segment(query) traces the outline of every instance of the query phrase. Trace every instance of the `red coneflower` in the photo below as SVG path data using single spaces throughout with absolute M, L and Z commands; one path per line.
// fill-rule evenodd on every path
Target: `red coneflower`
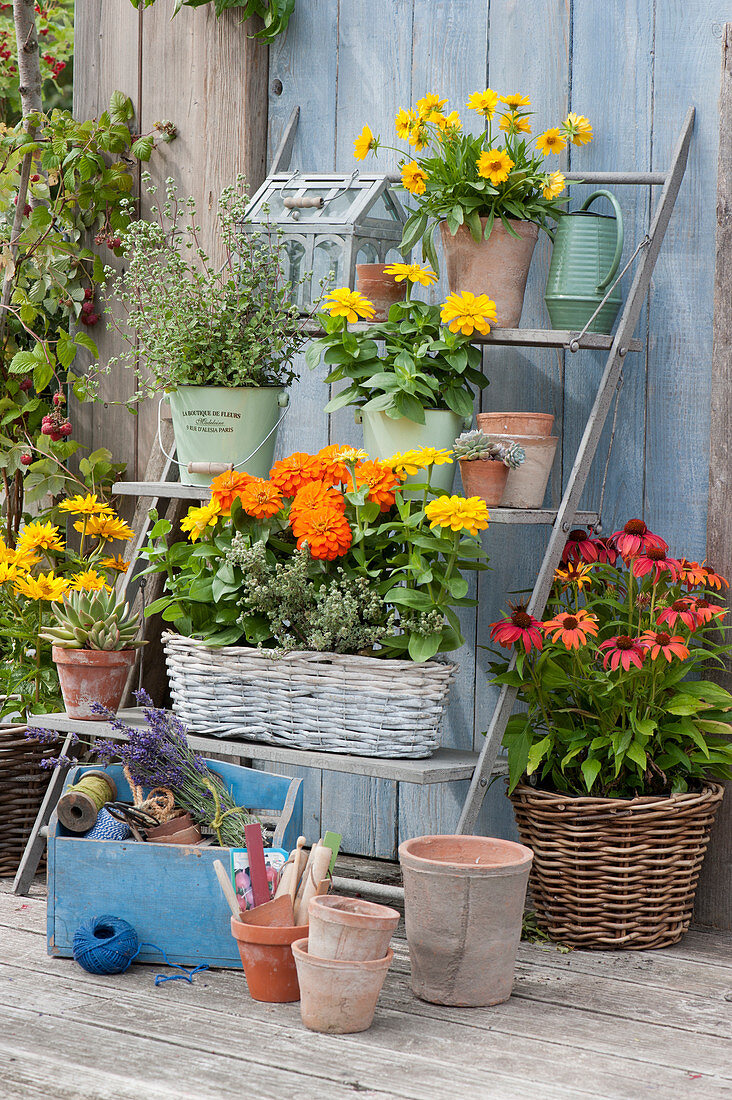
M 554 633 L 552 638 L 554 642 L 561 640 L 568 649 L 575 649 L 579 650 L 580 646 L 587 644 L 587 634 L 596 636 L 598 632 L 598 618 L 584 609 L 580 609 L 576 613 L 564 612 L 543 623 L 542 628 L 546 634 Z
M 650 654 L 652 660 L 657 659 L 662 654 L 669 663 L 676 657 L 684 661 L 689 655 L 689 651 L 682 637 L 662 631 L 647 630 L 640 636 L 640 644 L 646 648 Z
M 608 545 L 617 549 L 624 559 L 634 558 L 641 552 L 645 553 L 648 549 L 653 548 L 668 550 L 668 545 L 664 540 L 650 531 L 644 521 L 637 519 L 632 519 L 625 524 L 624 528 L 610 536 L 608 540 Z
M 598 648 L 606 651 L 603 660 L 603 666 L 607 669 L 609 662 L 611 670 L 616 671 L 620 665 L 626 672 L 633 665 L 639 668 L 642 666 L 645 655 L 645 650 L 639 640 L 624 635 L 620 635 L 609 639 L 601 644 Z
M 542 650 L 541 623 L 526 611 L 525 605 L 519 604 L 512 608 L 512 613 L 509 617 L 492 624 L 490 632 L 491 639 L 498 642 L 501 646 L 509 647 L 520 641 L 527 653 L 533 646 L 538 650 Z
M 681 598 L 674 601 L 671 605 L 660 612 L 657 618 L 658 625 L 668 624 L 669 626 L 674 627 L 679 619 L 685 624 L 690 631 L 694 631 L 698 625 L 694 610 L 694 601 L 688 598 Z
M 605 548 L 599 540 L 593 538 L 583 529 L 574 529 L 569 532 L 562 556 L 562 563 L 583 561 L 591 563 L 602 560 L 601 553 L 605 553 Z
M 651 546 L 633 560 L 632 573 L 636 578 L 640 578 L 651 572 L 654 572 L 653 581 L 655 584 L 663 573 L 668 572 L 670 580 L 677 580 L 679 573 L 679 562 L 675 559 L 667 558 L 665 549 Z
M 727 609 L 704 598 L 693 601 L 693 610 L 697 626 L 708 624 L 715 617 L 721 618 L 726 615 Z

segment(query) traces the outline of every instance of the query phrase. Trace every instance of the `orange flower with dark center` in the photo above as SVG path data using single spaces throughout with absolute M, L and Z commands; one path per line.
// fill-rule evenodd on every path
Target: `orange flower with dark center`
M 323 508 L 335 510 L 344 513 L 346 503 L 342 494 L 335 488 L 318 481 L 303 486 L 296 494 L 291 504 L 289 518 L 294 531 L 295 522 L 307 513 L 322 510 Z
M 682 636 L 672 635 L 664 631 L 646 630 L 639 639 L 641 645 L 649 651 L 652 661 L 656 659 L 662 654 L 669 663 L 676 657 L 684 661 L 690 654 Z
M 352 531 L 343 513 L 333 508 L 323 508 L 318 511 L 309 511 L 302 514 L 293 525 L 293 530 L 297 537 L 298 549 L 306 544 L 313 559 L 331 561 L 347 552 L 352 542 Z
M 246 513 L 256 519 L 270 518 L 278 513 L 283 508 L 283 499 L 280 491 L 275 485 L 268 481 L 252 478 L 247 486 L 238 494 L 243 508 Z
M 248 484 L 254 480 L 252 476 L 242 471 L 231 470 L 223 473 L 214 478 L 211 485 L 212 500 L 219 505 L 219 513 L 226 516 L 230 515 L 233 502 L 237 497 L 241 498 L 241 492 Z
M 697 626 L 706 625 L 715 617 L 720 619 L 724 617 L 727 612 L 725 608 L 706 599 L 706 597 L 693 602 L 693 611 Z
M 729 589 L 729 581 L 724 577 L 713 570 L 704 563 L 702 563 L 701 568 L 703 571 L 703 579 L 702 583 L 708 588 L 710 587 L 721 591 L 723 586 Z
M 368 484 L 368 501 L 379 504 L 382 513 L 387 511 L 395 504 L 395 490 L 401 486 L 401 479 L 391 468 L 378 461 L 365 461 L 358 464 L 355 469 L 355 477 L 357 488 Z
M 269 475 L 270 481 L 277 486 L 286 497 L 293 497 L 299 489 L 306 485 L 318 480 L 320 475 L 320 464 L 315 456 L 302 452 L 296 452 L 274 464 Z
M 561 640 L 567 649 L 578 649 L 587 643 L 587 635 L 597 636 L 598 630 L 598 621 L 596 616 L 583 608 L 574 613 L 564 612 L 543 623 L 542 628 L 546 634 L 551 634 L 554 642 Z

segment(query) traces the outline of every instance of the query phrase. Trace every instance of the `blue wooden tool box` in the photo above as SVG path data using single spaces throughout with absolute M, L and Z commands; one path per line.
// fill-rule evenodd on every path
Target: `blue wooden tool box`
M 218 858 L 229 868 L 229 849 L 212 846 L 181 846 L 132 841 L 87 840 L 64 829 L 54 812 L 49 825 L 47 942 L 49 955 L 71 956 L 74 933 L 84 920 L 107 913 L 125 919 L 134 927 L 141 942 L 148 941 L 164 949 L 171 961 L 186 965 L 206 964 L 241 969 L 238 947 L 230 932 L 230 913 L 215 874 L 213 863 Z M 302 829 L 302 781 L 211 759 L 207 764 L 225 781 L 237 804 L 270 817 L 273 811 L 279 813 L 274 845 L 292 849 Z M 105 769 L 116 780 L 119 800 L 132 801 L 131 793 L 119 764 Z M 99 770 L 90 766 L 71 769 L 66 779 L 64 791 L 88 770 Z M 161 964 L 160 953 L 144 948 L 136 961 Z

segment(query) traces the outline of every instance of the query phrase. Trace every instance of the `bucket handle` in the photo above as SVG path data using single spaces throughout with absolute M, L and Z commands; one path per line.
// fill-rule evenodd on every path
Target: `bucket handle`
M 289 394 L 280 394 L 278 398 L 278 404 L 283 410 L 275 425 L 253 451 L 244 459 L 237 463 L 228 465 L 226 469 L 236 469 L 251 460 L 277 430 L 289 411 Z M 157 442 L 163 456 L 180 468 L 186 468 L 189 472 L 193 472 L 190 467 L 197 464 L 180 462 L 165 450 L 162 443 L 161 426 L 161 410 L 163 401 L 166 400 L 167 394 L 163 394 L 158 403 L 157 418 Z
M 580 209 L 585 212 L 596 198 L 604 197 L 609 200 L 614 209 L 616 221 L 616 245 L 615 252 L 610 269 L 605 277 L 596 287 L 598 292 L 606 289 L 617 272 L 622 253 L 624 241 L 624 229 L 622 211 L 615 195 L 608 190 L 600 189 L 589 195 Z

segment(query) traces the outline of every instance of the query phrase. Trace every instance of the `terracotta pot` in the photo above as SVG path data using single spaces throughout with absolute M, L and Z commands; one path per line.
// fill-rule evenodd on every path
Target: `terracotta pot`
M 253 999 L 265 1002 L 280 1003 L 297 1001 L 300 997 L 297 972 L 291 946 L 294 941 L 307 935 L 307 926 L 280 927 L 242 923 L 231 916 L 231 931 L 237 943 L 249 991 Z
M 502 442 L 515 441 L 525 450 L 525 460 L 518 468 L 509 470 L 502 500 L 503 507 L 529 509 L 542 507 L 558 443 L 558 437 L 541 438 L 514 434 L 507 436 L 493 434 L 490 439 Z
M 377 1001 L 388 969 L 393 958 L 393 952 L 389 949 L 383 958 L 359 961 L 316 958 L 308 953 L 308 939 L 304 938 L 292 943 L 292 948 L 301 989 L 301 1016 L 303 1024 L 312 1031 L 333 1034 L 345 1034 L 365 1031 L 371 1026 Z
M 356 264 L 356 289 L 367 297 L 375 307 L 374 321 L 384 321 L 388 319 L 389 310 L 393 304 L 404 300 L 406 296 L 406 281 L 396 282 L 393 275 L 384 274 L 384 270 L 389 264 L 378 263 Z
M 504 1002 L 512 992 L 516 951 L 520 938 L 526 889 L 533 855 L 530 849 L 514 842 L 477 836 L 422 836 L 400 844 L 399 855 L 404 879 L 406 930 L 412 970 L 412 988 L 416 996 L 429 1002 L 459 1006 L 484 1006 Z
M 488 239 L 475 242 L 467 226 L 461 225 L 453 237 L 444 221 L 440 227 L 450 292 L 460 293 L 470 291 L 476 295 L 487 294 L 496 304 L 497 319 L 491 327 L 516 328 L 520 321 L 527 277 L 538 234 L 538 225 L 528 221 L 509 219 L 510 226 L 520 235 L 516 239 L 508 233 L 500 220 L 496 218 Z M 487 218 L 481 218 L 481 224 L 484 230 Z
M 523 436 L 546 437 L 550 435 L 554 420 L 554 415 L 547 413 L 513 412 L 485 412 L 476 414 L 476 421 L 478 428 L 487 434 L 499 434 L 512 437 L 514 434 Z
M 188 828 L 181 829 L 176 832 L 153 836 L 149 832 L 147 835 L 148 842 L 163 844 L 173 844 L 189 846 L 193 846 L 201 843 L 203 838 L 200 829 L 196 824 Z
M 99 721 L 105 720 L 92 712 L 91 704 L 96 702 L 116 712 L 122 698 L 130 669 L 135 663 L 137 650 L 103 651 L 80 649 L 67 649 L 52 646 L 52 656 L 57 668 L 65 708 L 69 717 L 80 720 Z
M 464 497 L 481 497 L 488 506 L 500 506 L 509 473 L 509 468 L 505 466 L 503 462 L 491 459 L 459 460 Z
M 158 841 L 160 837 L 171 835 L 177 832 L 194 827 L 194 821 L 190 812 L 184 811 L 175 811 L 173 815 L 167 820 L 147 830 L 148 839 Z
M 309 906 L 309 932 L 308 951 L 316 958 L 357 961 L 383 959 L 387 952 L 390 940 L 400 920 L 400 913 L 392 908 L 362 900 L 335 896 L 322 896 L 311 899 Z

